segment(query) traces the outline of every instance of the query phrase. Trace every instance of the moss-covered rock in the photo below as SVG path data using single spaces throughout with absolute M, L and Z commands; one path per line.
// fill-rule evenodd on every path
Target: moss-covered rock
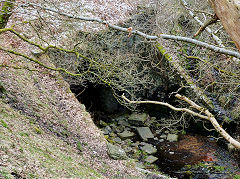
M 121 147 L 114 145 L 113 145 L 109 143 L 107 145 L 108 149 L 108 153 L 110 157 L 116 160 L 126 160 L 128 158 L 125 152 Z

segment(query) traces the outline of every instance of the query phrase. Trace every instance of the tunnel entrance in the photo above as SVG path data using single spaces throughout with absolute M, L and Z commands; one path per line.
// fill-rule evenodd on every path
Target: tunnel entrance
M 87 111 L 91 113 L 92 116 L 96 125 L 98 125 L 100 120 L 102 120 L 106 122 L 110 122 L 109 116 L 113 116 L 117 114 L 118 115 L 126 113 L 130 113 L 130 109 L 129 111 L 125 106 L 121 105 L 113 95 L 112 89 L 111 88 L 104 85 L 90 83 L 84 86 L 78 85 L 71 85 L 70 88 L 80 102 L 85 105 Z
M 80 102 L 86 106 L 86 110 L 91 113 L 94 122 L 102 131 L 107 141 L 115 145 L 120 145 L 122 149 L 126 152 L 127 156 L 136 160 L 138 164 L 148 168 L 157 169 L 166 173 L 173 177 L 186 178 L 200 177 L 209 178 L 216 176 L 219 178 L 228 176 L 227 172 L 219 174 L 218 171 L 202 167 L 203 164 L 208 165 L 214 162 L 217 167 L 222 167 L 222 164 L 231 166 L 231 171 L 232 173 L 236 172 L 235 160 L 230 160 L 230 155 L 220 146 L 216 145 L 215 141 L 210 140 L 206 136 L 206 131 L 202 132 L 201 131 L 202 126 L 197 127 L 197 123 L 193 122 L 190 122 L 190 129 L 184 131 L 188 134 L 181 133 L 181 129 L 176 128 L 162 128 L 160 131 L 157 125 L 162 123 L 165 120 L 171 119 L 170 110 L 159 105 L 145 105 L 138 107 L 138 113 L 135 113 L 129 110 L 118 102 L 114 96 L 112 89 L 104 85 L 88 83 L 86 86 L 78 85 L 71 85 L 70 88 Z M 143 139 L 142 136 L 144 132 L 139 131 L 143 129 L 147 131 L 147 136 L 151 136 L 147 140 Z M 227 161 L 223 160 L 212 154 L 215 153 L 222 153 L 220 154 L 229 160 Z M 169 136 L 179 136 L 177 141 L 172 142 L 169 138 Z M 160 98 L 164 99 L 170 92 L 163 91 Z M 145 160 L 150 157 L 157 160 L 155 163 Z M 168 98 L 168 102 L 171 104 L 177 103 L 172 99 Z M 156 100 L 156 96 L 154 92 L 151 100 Z M 139 118 L 141 123 L 139 125 L 139 120 L 135 120 L 134 118 Z M 186 164 L 191 168 L 185 168 Z M 130 119 L 134 119 L 131 123 Z

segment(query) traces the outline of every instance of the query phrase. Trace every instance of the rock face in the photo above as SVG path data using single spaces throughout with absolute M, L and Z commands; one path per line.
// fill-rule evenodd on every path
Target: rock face
M 126 160 L 128 158 L 125 152 L 121 147 L 114 145 L 113 145 L 109 143 L 107 143 L 107 148 L 108 148 L 107 152 L 108 150 L 108 155 L 112 158 L 116 160 Z
M 130 115 L 128 119 L 128 122 L 133 125 L 138 126 L 143 126 L 147 119 L 148 119 L 148 115 L 145 113 L 140 114 L 134 113 Z
M 98 89 L 100 104 L 101 102 L 101 110 L 111 114 L 116 113 L 120 111 L 124 110 L 124 107 L 118 103 L 118 102 L 114 96 L 113 97 L 112 89 L 107 87 L 102 86 L 102 87 Z
M 149 127 L 139 127 L 138 126 L 137 131 L 139 135 L 142 139 L 142 140 L 147 141 L 147 139 L 154 138 L 154 136 Z

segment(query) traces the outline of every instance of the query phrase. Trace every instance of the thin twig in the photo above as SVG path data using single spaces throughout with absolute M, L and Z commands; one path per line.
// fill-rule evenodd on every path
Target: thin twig
M 181 4 L 188 10 L 190 16 L 194 18 L 194 20 L 196 20 L 199 24 L 200 26 L 204 26 L 204 23 L 201 21 L 200 21 L 198 17 L 194 15 L 194 13 L 187 7 L 188 5 L 186 1 L 185 0 L 181 0 Z M 209 27 L 206 27 L 206 31 L 212 36 L 215 41 L 220 47 L 224 47 L 224 45 L 223 45 L 221 40 L 215 35 Z

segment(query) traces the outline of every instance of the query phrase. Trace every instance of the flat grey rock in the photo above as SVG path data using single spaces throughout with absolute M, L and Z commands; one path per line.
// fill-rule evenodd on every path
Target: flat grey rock
M 103 128 L 102 129 L 104 135 L 109 135 L 112 131 L 111 127 L 109 126 L 107 126 Z
M 138 126 L 137 131 L 139 135 L 142 139 L 142 140 L 146 141 L 147 139 L 154 138 L 154 136 L 149 127 L 139 127 Z
M 124 131 L 124 126 L 116 126 L 118 127 L 114 128 L 114 132 L 119 133 L 120 133 Z
M 113 137 L 113 141 L 117 143 L 121 143 L 123 141 L 118 137 L 114 138 Z
M 100 127 L 101 126 L 106 127 L 108 124 L 105 122 L 101 120 L 99 122 Z
M 167 136 L 167 140 L 170 142 L 177 142 L 178 140 L 178 135 L 174 134 L 168 134 Z
M 111 137 L 116 137 L 118 135 L 113 132 L 108 135 Z
M 159 139 L 159 142 L 164 142 L 164 139 Z
M 140 143 L 139 141 L 136 142 L 131 144 L 131 147 L 138 147 Z
M 171 132 L 167 130 L 163 132 L 166 134 L 169 134 Z
M 136 167 L 143 169 L 146 167 L 142 164 L 143 163 L 138 162 L 136 162 Z
M 108 155 L 112 158 L 116 160 L 126 160 L 128 158 L 125 152 L 121 147 L 114 145 L 113 145 L 109 143 L 107 143 L 107 149 Z
M 150 163 L 151 164 L 157 161 L 159 159 L 156 157 L 151 155 L 147 157 L 144 161 Z
M 127 153 L 131 152 L 133 149 L 130 147 L 126 147 L 125 149 L 124 147 L 124 151 Z
M 145 146 L 143 145 L 148 145 L 148 143 L 144 142 L 140 142 L 140 145 Z
M 157 153 L 157 149 L 154 147 L 152 146 L 154 145 L 148 144 L 147 144 L 142 147 L 142 151 L 146 152 L 148 154 L 153 154 Z
M 160 138 L 165 139 L 167 138 L 167 135 L 165 134 L 163 134 L 159 136 Z
M 143 126 L 146 121 L 148 118 L 148 114 L 144 113 L 139 114 L 135 113 L 134 113 L 130 115 L 128 119 L 128 122 L 133 125 L 138 126 Z
M 131 138 L 136 135 L 135 134 L 135 133 L 125 130 L 126 131 L 124 131 L 121 133 L 117 133 L 118 136 L 123 140 Z
M 130 127 L 132 125 L 130 124 L 126 121 L 122 119 L 123 120 L 119 120 L 118 123 L 118 125 L 123 126 Z

